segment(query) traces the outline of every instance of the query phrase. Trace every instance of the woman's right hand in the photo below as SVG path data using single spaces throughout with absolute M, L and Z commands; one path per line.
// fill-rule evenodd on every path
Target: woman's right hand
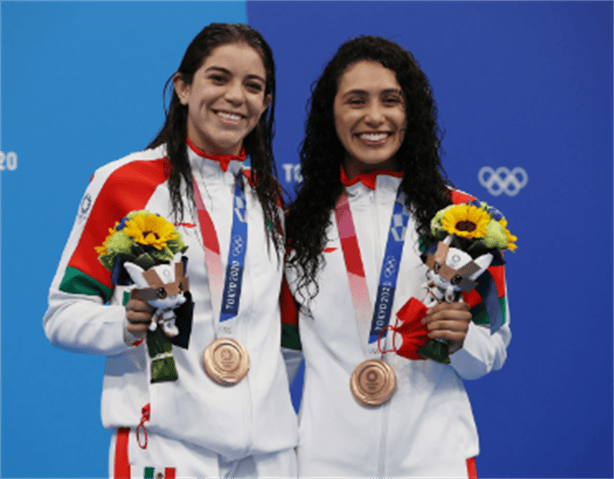
M 155 309 L 145 301 L 135 298 L 131 298 L 125 306 L 128 323 L 126 328 L 128 332 L 137 337 L 144 337 L 151 323 Z

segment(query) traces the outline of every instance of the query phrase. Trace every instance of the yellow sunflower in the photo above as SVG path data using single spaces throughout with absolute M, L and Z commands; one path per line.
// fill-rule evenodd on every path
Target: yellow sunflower
M 516 242 L 518 238 L 510 233 L 508 229 L 507 228 L 507 221 L 505 218 L 501 218 L 500 222 L 504 229 L 504 231 L 507 237 L 508 243 L 508 249 L 513 252 L 517 249 L 517 245 L 514 243 Z
M 441 221 L 442 228 L 450 234 L 454 234 L 460 237 L 473 238 L 482 238 L 486 233 L 486 227 L 490 221 L 490 215 L 484 210 L 473 205 L 465 204 L 461 204 L 447 209 Z
M 134 239 L 138 243 L 144 245 L 153 245 L 156 249 L 161 250 L 165 247 L 167 242 L 177 238 L 176 232 L 172 224 L 160 216 L 148 213 L 141 213 L 126 221 L 123 231 Z

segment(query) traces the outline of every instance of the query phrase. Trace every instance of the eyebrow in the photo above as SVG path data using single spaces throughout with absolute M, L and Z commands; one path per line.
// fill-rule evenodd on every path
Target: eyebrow
M 220 72 L 228 75 L 232 75 L 232 72 L 222 67 L 213 66 L 208 68 L 205 72 L 206 73 L 210 72 L 212 70 Z M 263 83 L 266 84 L 266 80 L 261 77 L 257 75 L 250 74 L 245 78 L 250 79 L 255 79 L 259 80 Z
M 369 92 L 365 90 L 355 89 L 347 92 L 343 94 L 343 97 L 354 94 L 364 95 L 368 95 L 370 93 Z M 386 89 L 381 92 L 381 94 L 387 94 L 391 93 L 402 94 L 402 90 L 400 89 Z

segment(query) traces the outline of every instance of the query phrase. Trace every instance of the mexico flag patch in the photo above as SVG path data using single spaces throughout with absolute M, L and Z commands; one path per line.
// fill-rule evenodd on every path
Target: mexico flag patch
M 145 467 L 144 472 L 144 479 L 175 479 L 175 468 L 168 467 L 164 468 Z

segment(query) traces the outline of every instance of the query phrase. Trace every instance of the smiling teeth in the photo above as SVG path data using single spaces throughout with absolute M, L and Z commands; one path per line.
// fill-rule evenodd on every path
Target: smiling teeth
M 380 133 L 376 134 L 374 133 L 368 134 L 370 133 L 360 134 L 360 138 L 366 141 L 372 141 L 372 142 L 384 140 L 388 135 L 385 133 Z
M 222 112 L 218 112 L 218 115 L 224 119 L 232 121 L 239 121 L 241 118 L 241 116 L 239 115 Z

